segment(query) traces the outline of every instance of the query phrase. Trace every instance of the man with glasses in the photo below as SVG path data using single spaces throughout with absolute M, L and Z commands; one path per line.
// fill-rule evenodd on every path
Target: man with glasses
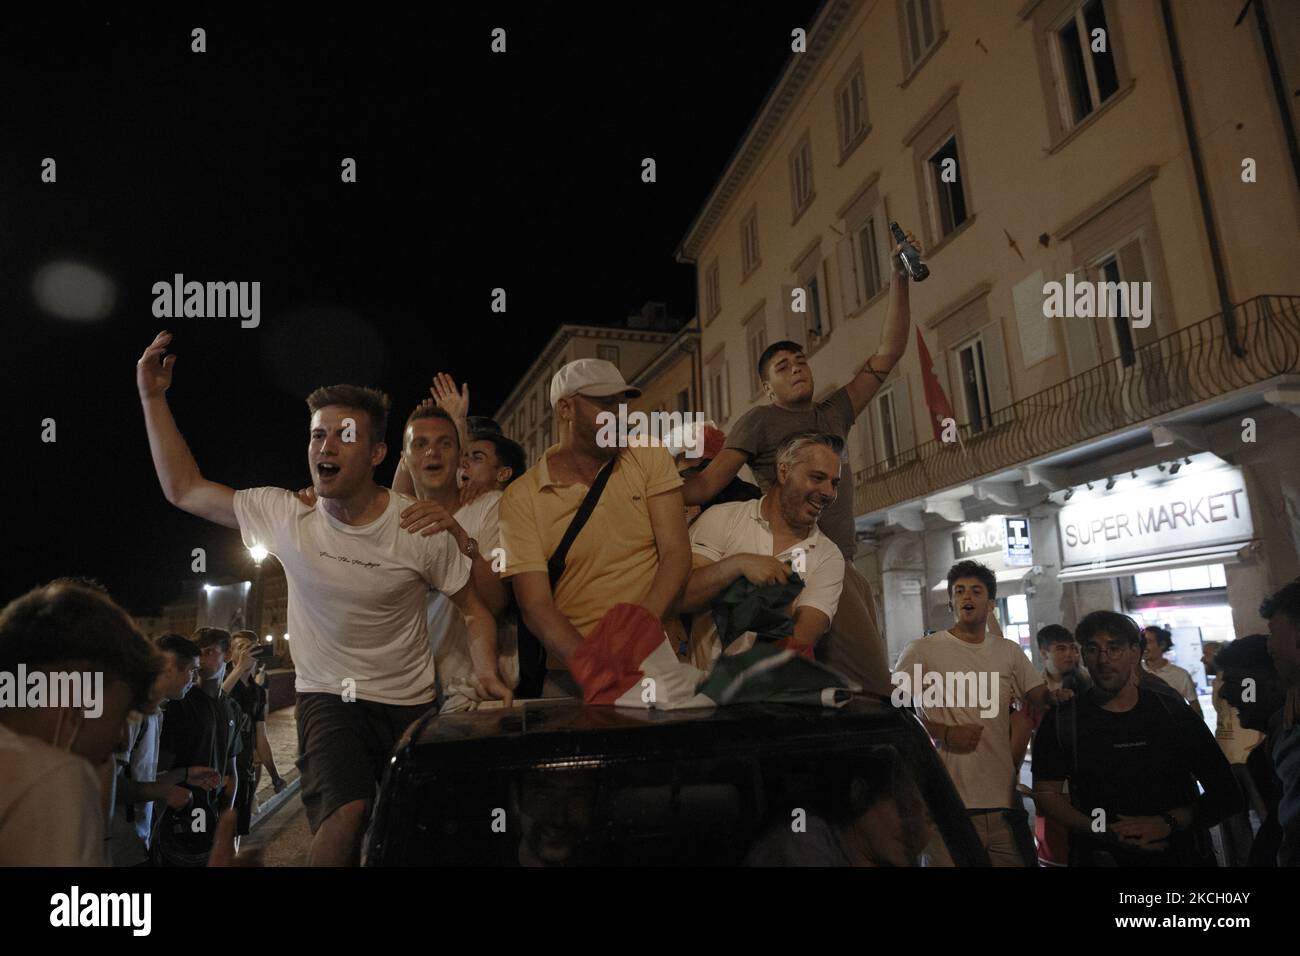
M 1088 613 L 1075 632 L 1094 685 L 1091 690 L 1047 713 L 1034 740 L 1034 786 L 1039 810 L 1066 827 L 1071 833 L 1070 865 L 1175 866 L 1216 865 L 1207 830 L 1241 807 L 1242 799 L 1228 763 L 1207 727 L 1185 703 L 1141 685 L 1134 672 L 1143 649 L 1139 627 L 1130 617 L 1110 611 Z

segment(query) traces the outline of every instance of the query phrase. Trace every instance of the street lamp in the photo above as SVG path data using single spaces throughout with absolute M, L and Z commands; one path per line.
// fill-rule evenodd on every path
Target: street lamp
M 261 628 L 262 593 L 261 584 L 262 563 L 269 553 L 264 546 L 257 544 L 247 549 L 255 565 L 254 581 L 246 596 L 247 605 L 245 616 L 246 626 L 255 633 L 259 632 Z

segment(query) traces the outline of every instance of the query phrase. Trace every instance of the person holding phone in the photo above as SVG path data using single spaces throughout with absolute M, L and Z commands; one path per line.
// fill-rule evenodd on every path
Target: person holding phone
M 267 691 L 256 679 L 265 669 L 265 661 L 272 649 L 258 643 L 254 632 L 243 630 L 232 635 L 231 669 L 222 687 L 240 709 L 237 723 L 241 746 L 236 765 L 239 781 L 235 810 L 237 814 L 236 839 L 249 833 L 257 780 L 257 766 L 267 765 L 277 794 L 286 786 L 277 769 L 266 732 Z

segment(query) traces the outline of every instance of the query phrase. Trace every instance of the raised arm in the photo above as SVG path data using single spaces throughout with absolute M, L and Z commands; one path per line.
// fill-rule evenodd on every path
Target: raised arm
M 890 372 L 902 358 L 906 350 L 911 325 L 908 276 L 899 257 L 901 246 L 895 243 L 889 257 L 893 267 L 893 278 L 890 285 L 887 316 L 879 347 L 846 387 L 855 418 L 863 411 Z M 922 247 L 909 231 L 906 238 L 920 251 Z
M 171 383 L 176 356 L 165 352 L 172 338 L 170 332 L 161 332 L 145 351 L 137 365 L 137 380 L 153 462 L 164 494 L 170 503 L 189 513 L 229 528 L 239 528 L 233 505 L 234 489 L 205 479 L 177 426 L 164 396 Z
M 748 457 L 745 453 L 733 448 L 727 448 L 718 454 L 701 473 L 685 477 L 681 491 L 686 506 L 701 505 L 712 501 L 737 475 L 741 467 L 747 463 Z
M 468 383 L 464 383 L 458 393 L 453 377 L 441 372 L 435 375 L 430 391 L 434 402 L 453 419 L 457 429 L 462 452 L 467 448 L 469 441 L 467 422 L 469 403 L 469 390 Z

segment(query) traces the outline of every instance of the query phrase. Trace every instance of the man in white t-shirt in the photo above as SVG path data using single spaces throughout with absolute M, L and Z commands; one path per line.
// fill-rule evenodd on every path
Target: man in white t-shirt
M 183 510 L 226 527 L 240 529 L 246 546 L 260 545 L 280 559 L 288 582 L 288 626 L 293 636 L 302 797 L 314 838 L 308 860 L 314 865 L 356 865 L 375 790 L 394 744 L 409 724 L 427 712 L 435 697 L 435 676 L 426 627 L 425 604 L 429 588 L 442 590 L 467 617 L 474 642 L 484 648 L 483 659 L 495 660 L 496 633 L 492 617 L 470 583 L 470 564 L 448 534 L 424 537 L 403 532 L 402 515 L 414 502 L 374 483 L 374 470 L 386 457 L 387 396 L 372 389 L 342 385 L 319 389 L 308 398 L 311 419 L 308 461 L 320 507 L 307 507 L 290 490 L 266 487 L 239 491 L 204 478 L 178 429 L 165 399 L 176 356 L 166 354 L 172 335 L 158 335 L 137 363 L 137 382 L 155 467 L 167 500 Z M 479 675 L 488 693 L 508 701 L 511 693 L 494 672 Z
M 972 560 L 955 563 L 948 573 L 949 600 L 956 621 L 949 629 L 912 641 L 900 656 L 894 677 L 896 705 L 915 703 L 994 866 L 1034 866 L 1032 843 L 1021 801 L 1014 795 L 1015 771 L 1011 741 L 1011 701 L 1016 697 L 1041 710 L 1073 695 L 1069 690 L 1050 691 L 1017 642 L 987 634 L 986 625 L 996 598 L 996 577 L 990 569 Z
M 1142 631 L 1143 643 L 1142 666 L 1145 671 L 1159 678 L 1179 693 L 1198 715 L 1202 714 L 1195 683 L 1189 671 L 1169 661 L 1165 656 L 1173 647 L 1172 635 L 1167 629 L 1156 626 L 1147 626 Z
M 462 506 L 457 477 L 467 463 L 455 419 L 444 409 L 425 404 L 417 408 L 408 420 L 401 463 L 393 486 L 397 490 L 412 489 L 419 502 L 402 517 L 405 530 L 425 536 L 446 531 L 471 563 L 473 584 L 497 622 L 496 668 L 511 690 L 518 684 L 517 629 L 507 620 L 509 595 L 500 577 L 498 513 L 503 490 L 523 469 L 498 468 L 492 477 L 499 487 L 481 493 Z M 434 591 L 428 603 L 428 630 L 442 693 L 441 713 L 471 710 L 488 697 L 475 674 L 494 662 L 475 660 L 465 617 L 442 593 Z
M 23 700 L 7 695 L 0 718 L 0 866 L 105 866 L 104 795 L 95 771 L 126 746 L 128 713 L 152 709 L 151 692 L 160 667 L 151 647 L 127 614 L 104 593 L 77 584 L 55 583 L 32 590 L 0 610 L 0 673 Z M 43 674 L 46 694 L 33 698 L 31 677 Z M 66 698 L 76 684 L 76 699 Z
M 776 481 L 761 499 L 720 504 L 707 508 L 689 529 L 694 562 L 677 610 L 683 613 L 707 612 L 715 600 L 741 576 L 756 585 L 784 584 L 794 569 L 805 584 L 792 603 L 793 634 L 786 644 L 811 658 L 816 642 L 827 633 L 837 608 L 844 577 L 844 558 L 839 548 L 821 533 L 816 523 L 825 508 L 835 499 L 840 478 L 842 440 L 828 433 L 798 433 L 783 442 L 776 456 Z M 704 653 L 696 657 L 697 666 L 704 666 L 721 651 L 715 627 L 709 626 L 703 637 Z M 740 653 L 753 646 L 753 633 L 731 643 L 725 653 Z

